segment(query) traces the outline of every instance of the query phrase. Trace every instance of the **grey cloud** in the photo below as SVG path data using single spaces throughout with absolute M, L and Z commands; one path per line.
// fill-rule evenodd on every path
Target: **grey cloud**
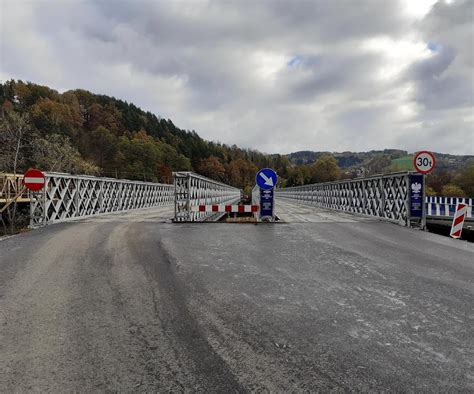
M 416 84 L 416 100 L 428 110 L 446 110 L 460 108 L 472 108 L 474 104 L 474 71 L 473 67 L 474 29 L 473 25 L 474 3 L 469 1 L 456 1 L 449 5 L 443 2 L 436 3 L 431 11 L 420 24 L 420 31 L 426 42 L 434 48 L 432 56 L 413 65 L 408 71 L 406 78 Z M 435 111 L 429 114 L 436 119 L 438 115 Z
M 473 60 L 472 1 L 456 1 L 449 5 L 440 0 L 425 18 L 418 22 L 406 15 L 398 1 L 367 0 L 363 1 L 328 0 L 288 2 L 282 1 L 165 1 L 45 0 L 34 3 L 6 0 L 0 5 L 12 15 L 2 19 L 2 76 L 26 79 L 60 88 L 84 88 L 132 101 L 143 108 L 172 119 L 180 127 L 194 129 L 205 138 L 280 153 L 301 149 L 341 150 L 356 149 L 360 150 L 392 147 L 417 150 L 434 141 L 433 149 L 440 151 L 446 146 L 454 153 L 472 153 L 472 145 L 455 142 L 440 131 L 450 129 L 455 136 L 474 131 L 472 124 Z M 383 51 L 363 49 L 366 40 L 380 38 L 393 42 L 417 40 L 432 48 L 432 55 L 407 60 L 408 68 L 387 78 L 378 75 L 388 66 L 399 66 L 388 45 Z M 31 50 L 36 62 L 27 58 Z

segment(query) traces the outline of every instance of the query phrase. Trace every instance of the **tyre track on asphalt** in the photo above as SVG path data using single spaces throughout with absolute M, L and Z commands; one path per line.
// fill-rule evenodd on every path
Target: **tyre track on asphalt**
M 154 237 L 152 232 L 136 231 L 139 227 L 130 226 L 126 237 L 129 249 L 133 256 L 134 261 L 140 262 L 146 271 L 150 280 L 156 282 L 153 299 L 156 317 L 162 324 L 163 333 L 167 338 L 176 359 L 185 359 L 188 363 L 186 370 L 191 372 L 191 382 L 186 382 L 185 387 L 208 392 L 241 392 L 245 391 L 226 363 L 211 347 L 205 334 L 188 308 L 186 300 L 187 293 L 186 288 L 177 276 L 177 263 L 167 250 L 159 238 Z M 142 245 L 149 245 L 145 250 Z M 141 234 L 137 239 L 136 234 Z

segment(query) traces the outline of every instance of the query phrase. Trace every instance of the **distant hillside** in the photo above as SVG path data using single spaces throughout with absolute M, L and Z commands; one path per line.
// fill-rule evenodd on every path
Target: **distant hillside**
M 365 152 L 325 152 L 303 151 L 295 152 L 288 155 L 288 158 L 291 163 L 297 165 L 309 165 L 314 163 L 321 157 L 325 155 L 331 155 L 335 157 L 339 166 L 346 173 L 352 171 L 356 171 L 360 175 L 371 173 L 397 171 L 414 170 L 413 165 L 413 155 L 403 150 L 391 149 L 375 150 Z M 474 156 L 470 155 L 454 155 L 434 152 L 437 160 L 436 171 L 438 172 L 447 171 L 451 172 L 461 170 L 470 165 L 474 164 Z

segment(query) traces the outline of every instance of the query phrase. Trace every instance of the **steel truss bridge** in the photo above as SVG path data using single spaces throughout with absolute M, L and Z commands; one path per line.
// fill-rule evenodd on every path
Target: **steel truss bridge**
M 332 209 L 376 217 L 396 222 L 403 225 L 410 225 L 410 175 L 413 173 L 405 172 L 386 175 L 350 180 L 313 184 L 281 189 L 277 189 L 275 193 L 278 197 L 289 199 L 302 203 L 322 208 Z
M 174 221 L 181 222 L 212 220 L 217 220 L 226 213 L 221 212 L 201 212 L 192 210 L 192 206 L 206 205 L 231 204 L 239 202 L 242 197 L 242 193 L 240 189 L 210 179 L 190 172 L 173 172 L 174 179 L 175 195 L 175 214 Z
M 191 209 L 199 205 L 236 204 L 241 200 L 242 194 L 241 190 L 191 172 L 174 172 L 174 185 L 47 172 L 45 188 L 37 193 L 23 191 L 17 201 L 30 204 L 30 225 L 34 227 L 110 213 L 160 206 L 174 206 L 174 221 L 179 222 L 209 221 L 217 220 L 225 214 L 221 212 L 202 212 Z M 358 179 L 315 184 L 279 189 L 275 190 L 276 198 L 282 198 L 317 207 L 337 210 L 380 218 L 408 226 L 414 224 L 410 215 L 410 177 L 413 173 L 405 172 Z M 438 218 L 447 220 L 454 215 L 455 204 L 463 202 L 469 205 L 467 218 L 472 221 L 472 199 L 461 199 L 441 197 L 427 197 L 425 201 L 425 209 L 428 219 Z M 6 203 L 22 189 L 22 175 L 0 174 L 0 204 Z M 252 197 L 257 202 L 257 195 Z
M 45 173 L 46 181 L 44 189 L 37 193 L 32 193 L 30 205 L 31 226 L 38 226 L 82 218 L 102 214 L 172 204 L 174 195 L 172 185 L 94 177 L 55 173 Z
M 98 215 L 144 208 L 163 206 L 175 206 L 175 222 L 193 221 L 216 220 L 225 213 L 201 212 L 194 212 L 191 207 L 198 205 L 231 204 L 239 202 L 242 195 L 239 189 L 190 172 L 174 172 L 174 184 L 165 184 L 68 174 L 64 173 L 45 172 L 45 187 L 40 191 L 35 193 L 26 191 L 19 197 L 18 202 L 30 202 L 30 226 L 35 227 Z M 22 188 L 23 175 L 0 174 L 0 203 L 8 203 Z
M 410 179 L 414 172 L 403 172 L 357 179 L 314 184 L 280 189 L 275 190 L 276 196 L 300 203 L 322 208 L 333 209 L 363 215 L 375 217 L 407 226 L 425 224 L 418 219 L 414 220 L 410 215 Z M 461 202 L 468 204 L 468 220 L 472 219 L 472 207 L 473 199 L 463 198 L 426 197 L 424 209 L 425 218 L 441 218 L 448 220 L 454 216 L 456 204 Z

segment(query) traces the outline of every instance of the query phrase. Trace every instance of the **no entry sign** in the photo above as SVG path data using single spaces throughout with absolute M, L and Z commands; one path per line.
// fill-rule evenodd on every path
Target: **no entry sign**
M 23 181 L 25 187 L 32 191 L 38 191 L 42 189 L 44 187 L 45 183 L 45 177 L 43 173 L 39 170 L 35 169 L 29 169 L 29 170 L 25 172 Z
M 432 152 L 425 151 L 421 151 L 416 154 L 414 158 L 414 166 L 417 172 L 418 172 L 422 174 L 427 174 L 433 170 L 436 163 L 436 161 L 435 157 Z

